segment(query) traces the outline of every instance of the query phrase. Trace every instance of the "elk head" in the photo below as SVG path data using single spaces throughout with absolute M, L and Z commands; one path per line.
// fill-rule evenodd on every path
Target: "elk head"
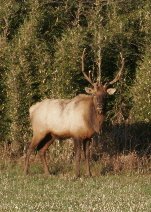
M 107 95 L 107 94 L 112 95 L 115 93 L 116 89 L 114 88 L 108 88 L 115 83 L 119 80 L 120 80 L 124 67 L 124 58 L 121 52 L 120 51 L 121 65 L 120 70 L 118 72 L 116 76 L 113 80 L 109 82 L 104 84 L 104 86 L 100 81 L 98 82 L 93 82 L 89 73 L 89 77 L 84 71 L 84 61 L 85 51 L 86 49 L 83 50 L 82 59 L 82 72 L 85 78 L 92 86 L 92 88 L 85 88 L 86 93 L 93 95 L 99 112 L 100 114 L 103 108 L 104 103 L 105 105 L 105 99 Z

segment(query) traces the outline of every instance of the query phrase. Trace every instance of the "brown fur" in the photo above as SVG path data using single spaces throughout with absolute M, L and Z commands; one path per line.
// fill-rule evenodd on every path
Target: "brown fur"
M 80 177 L 80 168 L 81 150 L 83 149 L 85 157 L 87 170 L 87 175 L 91 176 L 89 161 L 89 147 L 90 141 L 93 135 L 101 130 L 103 121 L 105 117 L 104 111 L 102 109 L 105 102 L 105 98 L 104 98 L 107 94 L 107 89 L 101 85 L 96 86 L 92 89 L 88 89 L 88 93 L 92 95 L 87 95 L 81 94 L 70 100 L 54 99 L 53 100 L 47 99 L 41 102 L 37 103 L 30 108 L 30 116 L 33 132 L 33 138 L 26 155 L 24 171 L 26 175 L 28 172 L 29 158 L 32 151 L 36 148 L 39 152 L 44 168 L 45 174 L 49 174 L 48 166 L 47 166 L 45 153 L 48 148 L 53 142 L 56 138 L 67 138 L 71 137 L 74 141 L 75 157 L 75 169 L 76 177 Z

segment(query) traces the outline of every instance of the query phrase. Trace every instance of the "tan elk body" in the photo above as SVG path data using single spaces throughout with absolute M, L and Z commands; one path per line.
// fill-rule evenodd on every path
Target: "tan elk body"
M 48 133 L 50 133 L 56 137 L 67 138 L 73 137 L 83 139 L 91 137 L 95 132 L 99 133 L 100 127 L 100 122 L 104 115 L 104 114 L 99 115 L 97 109 L 97 105 L 95 105 L 94 100 L 92 96 L 84 95 L 79 95 L 74 98 L 70 100 L 58 99 L 47 99 L 34 105 L 30 109 L 30 115 L 32 126 L 34 136 L 40 136 L 44 137 Z
M 92 83 L 91 79 L 84 72 L 83 67 L 82 69 L 83 73 L 85 77 L 93 86 L 93 88 L 86 88 L 86 92 L 90 95 L 82 94 L 78 95 L 72 99 L 46 99 L 41 102 L 37 103 L 30 108 L 30 116 L 33 132 L 33 138 L 26 155 L 24 171 L 27 175 L 28 171 L 29 158 L 32 151 L 36 148 L 38 148 L 41 159 L 43 163 L 44 167 L 45 174 L 49 173 L 48 167 L 46 161 L 46 157 L 45 153 L 51 143 L 56 139 L 72 138 L 74 140 L 75 152 L 75 163 L 76 161 L 75 171 L 76 177 L 80 177 L 80 169 L 81 149 L 83 149 L 86 162 L 86 174 L 90 176 L 91 175 L 89 163 L 89 146 L 90 140 L 94 134 L 99 132 L 102 126 L 105 116 L 104 107 L 106 99 L 107 94 L 114 94 L 116 89 L 112 88 L 108 88 L 105 84 L 104 86 L 99 83 Z M 113 84 L 119 78 L 119 74 L 111 83 L 109 84 Z M 120 71 L 121 73 L 123 66 Z

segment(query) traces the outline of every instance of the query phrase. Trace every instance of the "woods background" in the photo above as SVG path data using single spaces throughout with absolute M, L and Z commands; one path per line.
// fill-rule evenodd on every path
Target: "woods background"
M 84 88 L 88 85 L 83 76 L 81 69 L 81 56 L 84 48 L 86 48 L 85 70 L 91 72 L 95 81 L 98 73 L 101 75 L 101 80 L 103 83 L 113 79 L 120 66 L 119 59 L 119 54 L 121 51 L 125 59 L 125 64 L 123 76 L 116 86 L 117 90 L 116 95 L 109 99 L 107 118 L 104 127 L 102 136 L 100 137 L 102 150 L 112 154 L 118 152 L 130 152 L 135 151 L 141 154 L 149 154 L 151 151 L 151 20 L 151 0 L 63 0 L 0 0 L 0 134 L 0 144 L 3 148 L 9 145 L 10 151 L 16 154 L 22 154 L 25 147 L 31 137 L 31 132 L 29 120 L 29 107 L 36 102 L 48 98 L 71 98 L 80 93 L 84 93 Z

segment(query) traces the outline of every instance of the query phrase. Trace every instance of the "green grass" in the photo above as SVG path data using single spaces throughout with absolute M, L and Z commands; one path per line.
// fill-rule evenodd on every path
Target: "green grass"
M 0 211 L 5 212 L 14 211 L 28 212 L 32 211 L 40 212 L 53 211 L 68 212 L 66 211 L 74 212 L 78 211 L 89 212 L 93 211 L 110 212 L 134 212 L 147 212 L 151 211 L 151 176 L 147 175 L 113 175 L 103 176 L 91 178 L 81 178 L 77 180 L 74 180 L 70 177 L 60 176 L 54 176 L 46 177 L 41 174 L 38 175 L 34 173 L 28 176 L 23 176 L 19 169 L 16 169 L 15 167 L 8 170 L 1 170 L 0 175 Z

